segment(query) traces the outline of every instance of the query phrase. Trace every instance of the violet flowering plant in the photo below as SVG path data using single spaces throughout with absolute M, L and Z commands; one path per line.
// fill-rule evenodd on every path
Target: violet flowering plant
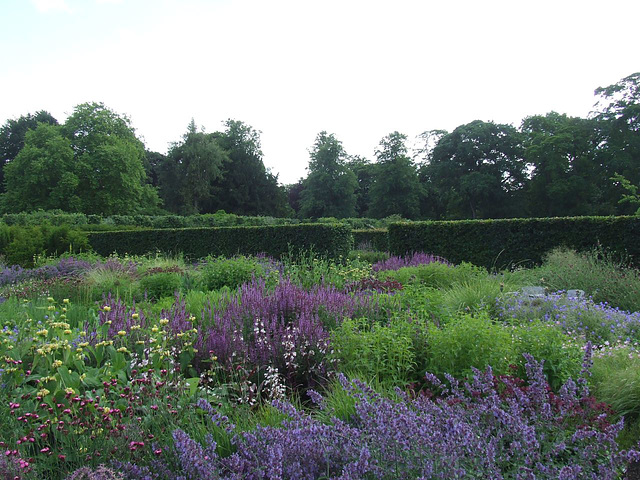
M 611 480 L 619 478 L 628 463 L 640 459 L 638 450 L 620 451 L 615 440 L 623 426 L 623 420 L 610 424 L 607 409 L 590 397 L 585 378 L 590 364 L 590 346 L 586 347 L 583 375 L 575 382 L 570 379 L 557 394 L 551 392 L 543 372 L 542 363 L 525 354 L 528 380 L 494 376 L 490 366 L 484 373 L 476 370 L 470 382 L 462 384 L 451 377 L 445 386 L 434 375 L 426 375 L 439 392 L 436 396 L 422 395 L 412 399 L 399 390 L 396 399 L 382 397 L 362 382 L 340 378 L 341 385 L 355 401 L 355 413 L 347 423 L 336 418 L 326 424 L 284 402 L 273 402 L 287 417 L 279 427 L 259 427 L 253 431 L 238 433 L 235 438 L 236 452 L 224 459 L 218 455 L 212 437 L 202 446 L 181 430 L 174 431 L 174 445 L 182 472 L 186 479 L 208 478 L 215 479 L 384 479 L 407 478 L 440 479 L 482 478 L 503 479 L 598 479 Z M 310 390 L 313 400 L 325 410 L 324 398 Z
M 591 298 L 568 297 L 562 290 L 542 297 L 531 298 L 526 295 L 518 293 L 497 298 L 496 303 L 499 317 L 504 321 L 512 323 L 527 323 L 537 320 L 557 326 L 570 335 L 593 342 L 600 346 L 623 342 L 630 343 L 636 340 L 640 340 L 640 312 L 631 313 L 612 307 L 605 303 L 595 304 Z
M 436 262 L 451 265 L 447 260 L 436 255 L 420 252 L 415 252 L 404 257 L 398 256 L 390 256 L 388 259 L 377 262 L 372 265 L 372 270 L 375 272 L 387 270 L 398 270 L 404 267 L 410 267 L 414 266 L 425 265 Z
M 201 335 L 195 345 L 198 353 L 194 362 L 201 370 L 208 357 L 216 357 L 218 363 L 230 369 L 243 365 L 249 371 L 256 369 L 277 368 L 290 387 L 307 386 L 320 376 L 324 376 L 327 369 L 325 358 L 329 348 L 329 331 L 348 317 L 361 316 L 375 317 L 381 313 L 376 298 L 362 293 L 348 294 L 330 285 L 318 285 L 309 291 L 285 278 L 270 290 L 263 279 L 255 279 L 249 283 L 241 286 L 236 296 L 221 309 L 208 309 L 203 312 L 200 322 Z

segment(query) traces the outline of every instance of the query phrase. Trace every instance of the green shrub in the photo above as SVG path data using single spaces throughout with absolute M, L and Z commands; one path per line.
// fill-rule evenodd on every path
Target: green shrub
M 483 370 L 490 365 L 496 375 L 510 373 L 509 365 L 514 363 L 516 352 L 512 338 L 511 329 L 492 321 L 485 312 L 474 315 L 468 314 L 460 315 L 441 328 L 430 326 L 428 336 L 428 341 L 430 354 L 428 371 L 441 376 L 448 373 L 458 378 L 471 376 L 473 367 Z
M 389 225 L 389 237 L 390 253 L 403 256 L 408 252 L 428 252 L 445 258 L 454 263 L 465 261 L 491 269 L 510 267 L 523 263 L 540 264 L 545 254 L 554 248 L 561 246 L 582 250 L 590 249 L 599 244 L 620 254 L 628 254 L 636 263 L 640 261 L 640 217 L 569 217 L 561 218 L 443 221 L 396 223 Z
M 34 267 L 36 257 L 58 255 L 68 252 L 74 253 L 89 250 L 87 235 L 79 230 L 73 230 L 68 226 L 52 226 L 47 223 L 40 226 L 3 226 L 0 230 L 0 252 L 4 254 L 6 263 L 10 265 L 16 264 L 25 267 Z
M 386 325 L 371 322 L 367 319 L 347 319 L 331 333 L 331 343 L 334 354 L 333 358 L 337 360 L 340 370 L 345 370 L 353 372 L 361 377 L 395 385 L 402 385 L 416 379 L 416 354 L 414 346 L 414 338 L 422 328 L 417 324 L 398 319 L 393 321 Z M 423 326 L 421 331 L 426 331 Z
M 182 281 L 180 273 L 164 272 L 145 276 L 140 279 L 140 290 L 142 294 L 146 294 L 148 298 L 159 299 L 165 297 L 169 297 L 173 296 L 175 292 L 180 290 Z
M 207 290 L 217 290 L 223 287 L 234 289 L 245 283 L 249 282 L 253 277 L 258 278 L 262 277 L 265 272 L 263 266 L 255 259 L 240 256 L 228 259 L 223 257 L 213 258 L 211 257 L 207 258 L 206 264 L 201 267 L 201 280 L 203 287 Z
M 543 361 L 543 370 L 552 389 L 556 391 L 570 378 L 577 378 L 581 370 L 583 355 L 582 348 L 555 326 L 538 322 L 516 328 L 512 332 L 514 342 L 516 366 L 518 365 L 518 376 L 526 379 L 523 357 L 524 352 L 530 354 L 535 358 Z

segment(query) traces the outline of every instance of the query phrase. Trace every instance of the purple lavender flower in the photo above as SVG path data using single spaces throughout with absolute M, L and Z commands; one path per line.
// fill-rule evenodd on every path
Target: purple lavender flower
M 385 260 L 383 260 L 373 264 L 372 269 L 375 272 L 386 270 L 399 270 L 400 268 L 413 266 L 424 265 L 436 262 L 443 263 L 448 265 L 452 265 L 448 261 L 441 257 L 421 252 L 416 252 L 404 257 L 392 256 Z

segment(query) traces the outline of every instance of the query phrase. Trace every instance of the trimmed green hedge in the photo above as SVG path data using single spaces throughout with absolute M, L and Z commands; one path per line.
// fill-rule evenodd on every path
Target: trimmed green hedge
M 356 229 L 352 231 L 354 239 L 354 247 L 358 248 L 364 247 L 378 251 L 385 252 L 389 252 L 389 242 L 388 231 L 385 229 Z
M 391 224 L 389 228 L 389 243 L 391 253 L 397 255 L 420 251 L 442 256 L 455 264 L 464 261 L 489 268 L 503 268 L 517 264 L 539 264 L 547 251 L 557 247 L 564 246 L 578 250 L 588 249 L 598 245 L 616 252 L 629 255 L 636 265 L 640 264 L 640 217 L 579 217 L 488 220 L 436 221 Z
M 298 225 L 204 228 L 163 229 L 127 231 L 95 232 L 89 234 L 89 244 L 99 254 L 107 256 L 113 253 L 124 254 L 141 255 L 158 251 L 171 254 L 180 253 L 192 259 L 213 255 L 232 256 L 236 254 L 252 254 L 263 253 L 277 258 L 291 251 L 295 252 L 312 249 L 316 254 L 330 258 L 347 257 L 352 245 L 352 237 L 350 227 L 342 224 L 306 224 Z

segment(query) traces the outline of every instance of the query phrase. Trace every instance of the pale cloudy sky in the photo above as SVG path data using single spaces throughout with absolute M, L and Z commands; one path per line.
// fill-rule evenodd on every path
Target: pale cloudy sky
M 640 69 L 638 23 L 640 4 L 638 0 L 439 1 L 279 0 L 0 0 L 0 122 L 45 109 L 62 122 L 78 103 L 99 100 L 117 112 L 127 114 L 149 149 L 166 153 L 170 142 L 179 141 L 192 117 L 209 132 L 221 129 L 223 119 L 239 119 L 261 130 L 265 164 L 286 184 L 306 175 L 309 148 L 321 129 L 337 135 L 348 153 L 371 157 L 381 138 L 396 129 L 412 138 L 425 130 L 448 129 L 478 119 L 518 125 L 524 116 L 554 111 L 586 117 L 594 102 L 593 89 L 611 84 Z

